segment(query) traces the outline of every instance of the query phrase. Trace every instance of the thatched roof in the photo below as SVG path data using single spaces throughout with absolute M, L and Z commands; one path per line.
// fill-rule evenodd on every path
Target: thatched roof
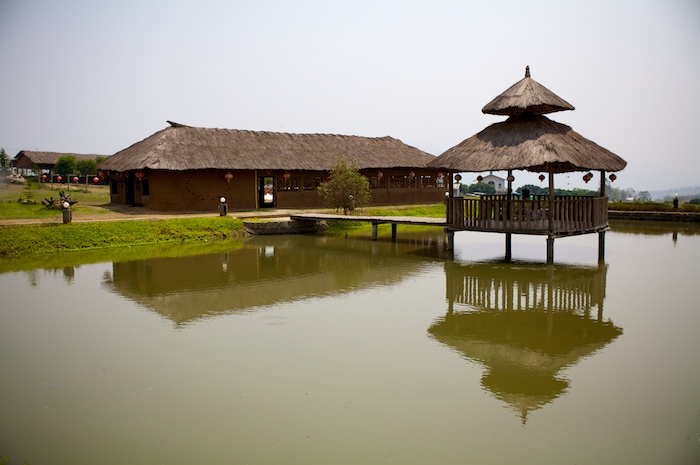
M 83 154 L 67 153 L 51 152 L 35 151 L 21 150 L 15 157 L 15 159 L 19 168 L 30 168 L 33 163 L 41 167 L 42 166 L 55 165 L 60 157 L 74 156 L 78 161 L 83 160 L 93 160 L 99 157 L 106 157 L 106 155 L 92 154 Z
M 550 120 L 542 114 L 575 108 L 530 78 L 528 66 L 525 77 L 483 108 L 482 112 L 510 116 L 505 122 L 494 124 L 446 151 L 428 165 L 434 168 L 468 172 L 480 172 L 492 170 L 525 170 L 537 172 L 552 172 L 556 173 L 593 170 L 618 171 L 626 167 L 626 162 L 615 154 L 576 133 L 568 126 Z
M 365 137 L 322 134 L 297 134 L 209 128 L 200 128 L 169 122 L 171 126 L 117 153 L 98 165 L 101 170 L 125 171 L 134 169 L 185 170 L 208 169 L 246 169 L 329 170 L 337 158 L 349 161 L 356 161 L 360 169 L 375 168 L 424 167 L 436 157 L 389 137 L 371 138 Z
M 446 151 L 428 165 L 434 168 L 468 172 L 481 172 L 491 170 L 525 170 L 537 172 L 547 172 L 551 165 L 553 173 L 594 170 L 617 171 L 624 169 L 627 162 L 618 156 L 575 132 L 569 126 L 555 122 L 544 116 L 525 114 L 518 116 L 512 116 L 504 122 L 494 124 Z
M 524 78 L 516 83 L 483 107 L 482 112 L 488 114 L 513 116 L 525 113 L 540 115 L 559 111 L 574 110 L 573 106 L 530 77 L 530 73 L 529 66 L 527 66 Z

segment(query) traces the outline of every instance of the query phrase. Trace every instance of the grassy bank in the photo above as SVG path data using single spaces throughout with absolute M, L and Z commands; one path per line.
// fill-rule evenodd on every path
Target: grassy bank
M 185 218 L 151 221 L 118 221 L 62 224 L 57 223 L 17 226 L 5 226 L 0 228 L 0 257 L 15 257 L 54 252 L 96 249 L 137 245 L 192 242 L 230 238 L 243 234 L 242 220 L 231 217 L 215 217 L 213 218 Z

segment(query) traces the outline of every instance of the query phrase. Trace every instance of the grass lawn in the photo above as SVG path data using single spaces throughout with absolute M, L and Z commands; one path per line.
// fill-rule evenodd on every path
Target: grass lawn
M 74 218 L 84 215 L 104 214 L 110 212 L 106 207 L 110 201 L 109 187 L 91 185 L 87 187 L 71 184 L 69 190 L 65 184 L 51 186 L 46 184 L 35 183 L 30 191 L 26 185 L 12 184 L 0 182 L 0 220 L 5 219 L 34 218 L 59 218 L 62 214 L 61 210 L 46 208 L 41 202 L 47 199 L 60 199 L 60 190 L 69 195 L 71 199 L 77 201 L 72 208 Z

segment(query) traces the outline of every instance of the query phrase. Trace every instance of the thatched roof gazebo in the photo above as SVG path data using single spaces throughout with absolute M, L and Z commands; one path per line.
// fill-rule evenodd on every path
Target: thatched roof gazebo
M 452 172 L 480 172 L 494 170 L 508 171 L 508 195 L 504 198 L 481 199 L 476 205 L 462 199 L 450 199 L 451 206 L 448 210 L 448 222 L 453 230 L 471 230 L 501 232 L 508 234 L 506 258 L 510 258 L 510 233 L 543 234 L 548 236 L 548 262 L 553 260 L 553 237 L 606 231 L 607 227 L 607 200 L 605 196 L 605 173 L 623 170 L 627 163 L 618 156 L 575 132 L 568 126 L 551 120 L 543 114 L 575 109 L 572 105 L 532 79 L 527 66 L 525 77 L 490 102 L 482 109 L 482 113 L 509 116 L 506 121 L 496 123 L 448 150 L 429 163 L 431 167 Z M 571 198 L 554 198 L 554 173 L 600 171 L 600 196 L 593 199 Z M 549 177 L 549 198 L 517 199 L 511 198 L 513 170 L 547 173 Z M 587 182 L 594 176 L 589 172 L 583 177 Z M 600 259 L 604 255 L 601 242 Z

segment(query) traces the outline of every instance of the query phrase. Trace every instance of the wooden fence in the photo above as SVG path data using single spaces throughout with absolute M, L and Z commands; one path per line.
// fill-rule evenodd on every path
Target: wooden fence
M 584 234 L 603 230 L 608 227 L 607 197 L 556 197 L 551 206 L 548 198 L 540 196 L 531 199 L 509 198 L 505 196 L 483 196 L 479 198 L 451 198 L 447 200 L 447 227 L 456 230 L 464 230 L 529 234 L 548 234 L 561 235 Z

